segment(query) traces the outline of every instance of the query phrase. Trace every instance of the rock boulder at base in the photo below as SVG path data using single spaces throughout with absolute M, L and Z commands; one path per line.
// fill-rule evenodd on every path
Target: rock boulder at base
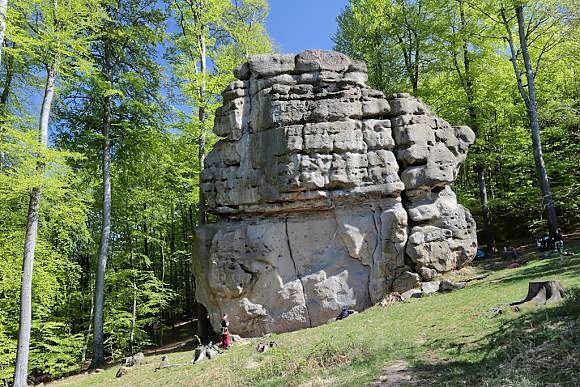
M 216 112 L 214 133 L 221 138 L 207 156 L 202 176 L 202 188 L 207 200 L 208 210 L 219 218 L 219 222 L 199 227 L 197 235 L 195 267 L 197 300 L 206 306 L 213 326 L 218 329 L 222 313 L 230 315 L 230 331 L 247 337 L 321 325 L 337 315 L 343 307 L 360 311 L 381 301 L 386 294 L 395 291 L 402 293 L 445 272 L 459 268 L 473 259 L 476 247 L 475 225 L 469 212 L 459 204 L 449 185 L 456 178 L 469 146 L 474 140 L 473 132 L 467 127 L 453 127 L 433 114 L 420 100 L 407 94 L 385 95 L 366 86 L 366 66 L 336 52 L 309 50 L 297 55 L 256 55 L 234 72 L 238 79 L 223 91 L 223 105 Z
M 439 291 L 440 287 L 440 281 L 433 281 L 429 282 L 423 282 L 421 285 L 421 291 L 425 294 L 429 294 L 434 293 Z

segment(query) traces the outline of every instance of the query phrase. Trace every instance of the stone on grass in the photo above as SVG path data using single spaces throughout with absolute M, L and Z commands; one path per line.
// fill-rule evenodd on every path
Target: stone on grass
M 420 289 L 411 289 L 401 294 L 402 299 L 405 300 L 412 298 L 420 298 L 424 295 L 423 294 Z
M 393 284 L 393 290 L 400 293 L 403 293 L 409 290 L 417 287 L 420 283 L 420 276 L 416 273 L 408 271 L 404 271 L 403 273 L 398 276 L 395 280 Z
M 118 370 L 116 374 L 117 379 L 118 378 L 128 373 L 128 368 L 124 366 L 121 366 Z
M 171 366 L 168 355 L 163 355 L 161 358 L 160 365 L 159 363 L 158 369 L 160 369 L 167 368 Z
M 448 280 L 442 280 L 440 283 L 439 287 L 439 291 L 441 292 L 445 292 L 450 291 L 462 289 L 465 287 L 465 283 L 461 282 L 456 282 L 458 283 Z
M 432 281 L 430 282 L 425 282 L 421 283 L 421 289 L 424 294 L 428 294 L 438 292 L 440 287 L 440 281 Z
M 138 353 L 132 356 L 125 358 L 125 362 L 124 362 L 126 367 L 131 367 L 140 365 L 144 363 L 145 363 L 145 355 L 141 352 Z

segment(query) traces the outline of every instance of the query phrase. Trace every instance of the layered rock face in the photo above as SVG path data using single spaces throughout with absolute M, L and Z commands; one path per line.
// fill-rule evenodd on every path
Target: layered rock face
M 475 134 L 467 127 L 452 127 L 442 119 L 435 117 L 423 103 L 407 94 L 387 95 L 366 86 L 366 66 L 337 52 L 306 51 L 296 55 L 256 55 L 234 72 L 237 78 L 223 93 L 223 105 L 216 113 L 214 132 L 222 138 L 206 158 L 202 187 L 207 197 L 209 210 L 222 220 L 199 228 L 195 266 L 197 299 L 207 307 L 213 327 L 217 327 L 222 313 L 229 313 L 232 332 L 251 336 L 319 325 L 336 316 L 342 307 L 362 310 L 381 300 L 390 291 L 406 291 L 445 272 L 461 267 L 473 258 L 476 248 L 475 224 L 469 212 L 459 204 L 449 185 L 454 181 Z

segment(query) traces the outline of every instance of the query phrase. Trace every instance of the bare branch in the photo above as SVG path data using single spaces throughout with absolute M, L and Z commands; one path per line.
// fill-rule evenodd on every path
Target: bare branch
M 514 44 L 513 35 L 509 24 L 509 20 L 506 15 L 505 8 L 501 7 L 500 13 L 502 18 L 502 23 L 506 29 L 507 35 L 507 40 L 509 45 L 511 56 L 511 60 L 516 78 L 519 91 L 528 109 L 530 105 L 530 99 L 528 94 L 524 87 L 522 80 L 521 73 L 517 61 L 517 53 L 515 49 Z

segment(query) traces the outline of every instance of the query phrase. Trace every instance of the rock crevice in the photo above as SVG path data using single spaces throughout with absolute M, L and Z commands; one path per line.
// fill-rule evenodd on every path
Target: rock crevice
M 285 222 L 285 231 L 287 244 L 288 248 L 289 256 L 292 262 L 296 275 L 297 280 L 300 282 L 302 289 L 304 301 L 304 305 L 306 310 L 306 314 L 308 318 L 309 326 L 312 327 L 312 321 L 309 313 L 307 295 L 302 278 L 302 275 L 298 269 L 297 265 L 292 252 L 291 240 L 288 233 L 288 220 L 286 217 Z
M 229 313 L 233 331 L 246 335 L 287 331 L 320 324 L 337 315 L 342 307 L 361 310 L 378 302 L 390 291 L 404 292 L 443 273 L 460 267 L 472 259 L 476 248 L 475 225 L 469 212 L 458 203 L 450 187 L 475 136 L 468 127 L 453 127 L 433 114 L 422 102 L 408 94 L 386 95 L 367 86 L 366 66 L 336 52 L 309 50 L 296 55 L 256 55 L 234 72 L 238 79 L 223 91 L 223 105 L 216 112 L 214 131 L 221 138 L 207 157 L 202 177 L 202 188 L 208 200 L 208 209 L 221 218 L 220 222 L 202 227 L 198 232 L 198 250 L 194 267 L 197 277 L 197 297 L 208 309 L 212 323 L 217 325 L 221 313 Z

